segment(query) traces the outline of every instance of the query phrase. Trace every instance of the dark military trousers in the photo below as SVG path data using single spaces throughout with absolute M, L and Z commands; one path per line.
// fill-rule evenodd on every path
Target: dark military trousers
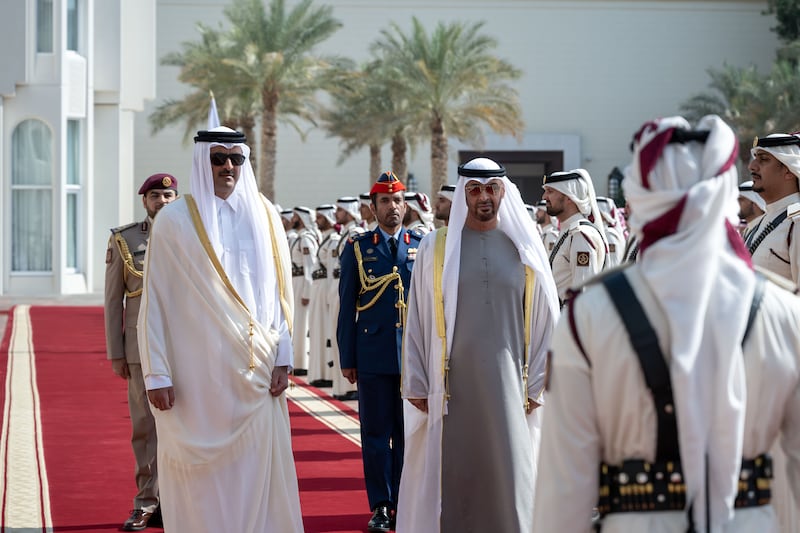
M 402 399 L 400 392 L 400 375 L 366 374 L 358 372 L 359 414 L 361 427 L 362 455 L 366 487 L 370 509 L 374 509 L 378 504 L 385 504 L 396 509 L 403 460 L 404 440 Z

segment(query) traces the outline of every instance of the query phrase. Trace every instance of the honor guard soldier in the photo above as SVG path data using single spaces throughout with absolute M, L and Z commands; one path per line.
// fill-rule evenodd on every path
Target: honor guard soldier
M 403 224 L 409 231 L 418 230 L 424 234 L 428 233 L 434 229 L 432 212 L 429 198 L 426 194 L 418 192 L 405 192 L 405 200 L 408 207 Z
M 366 231 L 361 225 L 361 216 L 360 201 L 358 197 L 348 196 L 337 199 L 336 219 L 340 235 L 336 248 L 333 252 L 334 266 L 329 297 L 332 326 L 332 334 L 330 340 L 333 365 L 332 382 L 332 394 L 334 398 L 343 401 L 353 401 L 359 399 L 355 384 L 350 383 L 341 372 L 339 352 L 335 336 L 339 310 L 339 294 L 338 290 L 340 275 L 340 259 L 347 242 Z
M 128 403 L 132 427 L 132 444 L 136 465 L 135 477 L 137 492 L 133 502 L 133 511 L 121 528 L 125 531 L 139 531 L 158 522 L 157 510 L 159 501 L 156 450 L 157 440 L 155 423 L 149 407 L 141 368 L 137 332 L 137 321 L 143 284 L 142 280 L 145 254 L 151 226 L 158 211 L 177 197 L 177 181 L 171 174 L 159 173 L 147 178 L 139 190 L 147 216 L 146 220 L 112 229 L 106 256 L 104 308 L 107 354 L 115 374 L 127 380 L 128 388 Z
M 435 220 L 441 220 L 445 226 L 448 225 L 453 198 L 455 190 L 455 185 L 443 184 L 437 194 L 436 201 L 433 206 L 434 216 Z
M 367 493 L 372 516 L 368 524 L 368 531 L 385 532 L 391 528 L 396 507 L 403 457 L 403 408 L 400 392 L 400 361 L 406 298 L 412 269 L 422 233 L 406 230 L 402 225 L 406 207 L 404 196 L 405 187 L 392 172 L 382 173 L 371 190 L 371 209 L 377 219 L 378 227 L 349 239 L 341 255 L 341 277 L 339 281 L 340 309 L 338 319 L 337 335 L 342 373 L 352 383 L 358 383 L 359 416 L 361 423 L 362 455 Z
M 800 211 L 800 195 L 798 181 L 800 174 L 800 136 L 796 135 L 773 134 L 763 138 L 757 138 L 751 151 L 752 159 L 748 166 L 753 184 L 753 191 L 759 194 L 766 203 L 765 213 L 756 224 L 753 230 L 746 234 L 745 241 L 755 264 L 789 279 L 796 284 L 800 282 L 800 223 L 795 223 Z
M 800 283 L 800 199 L 798 180 L 800 175 L 800 137 L 796 134 L 773 134 L 755 140 L 751 152 L 752 158 L 748 167 L 752 181 L 752 190 L 765 201 L 764 214 L 751 223 L 752 229 L 745 232 L 744 239 L 752 258 L 753 264 L 791 280 L 796 285 Z M 793 473 L 787 470 L 787 457 L 780 446 L 775 446 L 772 450 L 775 477 L 774 482 L 774 505 L 777 512 L 781 531 L 800 531 L 800 513 L 798 502 L 789 497 L 789 481 Z
M 549 254 L 549 260 L 562 304 L 569 289 L 580 285 L 604 269 L 608 247 L 605 235 L 605 230 L 597 203 L 593 184 L 590 176 L 583 168 L 567 172 L 557 172 L 545 177 L 543 185 L 544 190 L 543 197 L 546 202 L 547 214 L 556 217 L 560 223 L 559 237 Z
M 317 251 L 316 268 L 312 273 L 312 283 L 309 316 L 309 359 L 308 380 L 310 385 L 317 387 L 330 387 L 332 383 L 331 377 L 333 364 L 329 365 L 331 340 L 334 328 L 330 313 L 329 294 L 332 285 L 334 268 L 338 267 L 338 259 L 334 254 L 341 238 L 334 226 L 336 222 L 336 206 L 332 204 L 324 204 L 316 208 L 316 224 L 321 233 L 320 244 Z M 338 287 L 338 281 L 334 284 Z
M 764 213 L 766 208 L 766 203 L 762 197 L 753 190 L 753 181 L 747 181 L 739 184 L 739 195 L 738 199 L 739 207 L 740 232 L 744 237 L 754 229 L 760 218 Z
M 371 193 L 363 193 L 359 195 L 360 206 L 360 210 L 362 221 L 362 227 L 367 230 L 373 230 L 378 226 L 378 222 L 374 214 L 371 209 Z
M 293 328 L 294 370 L 295 375 L 302 376 L 307 375 L 309 364 L 309 344 L 308 333 L 309 305 L 311 300 L 312 274 L 316 270 L 317 258 L 317 252 L 319 244 L 315 213 L 307 207 L 299 206 L 294 208 L 292 227 L 298 232 L 290 249 L 291 255 L 293 280 L 292 280 L 295 299 Z
M 556 217 L 550 216 L 547 212 L 546 200 L 540 200 L 535 207 L 535 219 L 546 251 L 549 256 L 559 238 L 558 219 Z
M 776 283 L 753 271 L 735 226 L 738 140 L 732 130 L 717 116 L 706 116 L 694 131 L 681 116 L 647 122 L 635 136 L 631 169 L 623 184 L 632 210 L 629 227 L 642 238 L 639 262 L 597 277 L 571 300 L 557 327 L 551 349 L 546 417 L 543 426 L 534 531 L 592 532 L 588 513 L 595 505 L 600 510 L 602 533 L 653 532 L 740 533 L 779 531 L 770 502 L 772 467 L 768 452 L 778 437 L 790 457 L 789 470 L 797 503 L 800 492 L 800 340 L 796 325 L 800 319 L 800 300 L 786 288 L 788 282 L 775 275 Z
M 597 197 L 597 202 L 601 215 L 605 229 L 605 233 L 608 244 L 608 253 L 606 263 L 606 268 L 612 268 L 622 263 L 624 259 L 624 252 L 626 241 L 624 231 L 619 220 L 617 218 L 617 208 L 614 200 L 606 197 Z

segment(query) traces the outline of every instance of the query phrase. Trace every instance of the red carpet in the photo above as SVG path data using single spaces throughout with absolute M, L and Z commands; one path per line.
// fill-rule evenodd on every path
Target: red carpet
M 53 528 L 54 532 L 115 532 L 130 512 L 135 488 L 133 477 L 133 457 L 130 445 L 130 425 L 126 402 L 126 388 L 124 382 L 113 374 L 105 355 L 102 307 L 31 307 L 32 338 L 41 415 L 41 436 L 43 444 Z M 293 444 L 298 475 L 305 530 L 310 533 L 320 532 L 345 533 L 363 531 L 369 516 L 362 475 L 360 448 L 290 402 Z M 13 313 L 10 313 L 0 352 L 0 377 L 5 381 Z M 5 404 L 5 389 L 0 387 L 0 397 Z M 11 531 L 10 524 L 3 523 L 3 531 Z

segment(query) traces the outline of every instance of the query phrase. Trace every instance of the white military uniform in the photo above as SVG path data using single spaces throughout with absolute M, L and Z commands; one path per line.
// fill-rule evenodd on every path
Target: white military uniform
M 542 239 L 545 249 L 548 254 L 552 251 L 555 245 L 559 238 L 559 232 L 558 228 L 551 223 L 546 224 L 538 226 L 540 230 Z
M 406 229 L 409 231 L 417 231 L 425 235 L 429 233 L 431 229 L 424 221 L 420 220 L 415 220 L 408 225 Z
M 332 374 L 332 367 L 328 364 L 330 360 L 331 330 L 332 321 L 330 311 L 329 293 L 333 278 L 333 270 L 338 264 L 334 255 L 341 237 L 332 227 L 324 231 L 317 253 L 316 268 L 312 274 L 311 300 L 309 306 L 309 340 L 310 346 L 308 376 L 309 383 L 316 380 L 331 380 Z
M 354 236 L 365 232 L 364 228 L 354 221 L 352 221 L 340 229 L 341 233 L 336 248 L 332 251 L 333 277 L 330 284 L 328 293 L 329 311 L 329 320 L 330 356 L 333 362 L 332 373 L 332 394 L 340 396 L 356 388 L 356 384 L 352 384 L 342 375 L 340 363 L 338 345 L 335 338 L 339 309 L 339 295 L 338 291 L 340 267 L 340 257 L 348 239 Z
M 574 339 L 568 318 L 560 321 L 553 342 L 547 410 L 558 414 L 558 420 L 545 418 L 543 430 L 542 461 L 539 466 L 539 479 L 543 490 L 537 491 L 535 531 L 590 532 L 590 510 L 598 502 L 598 465 L 602 462 L 617 465 L 626 459 L 639 458 L 652 462 L 656 452 L 656 419 L 652 394 L 646 386 L 639 362 L 624 331 L 622 322 L 606 290 L 600 285 L 592 284 L 574 300 L 574 324 L 581 343 L 588 351 L 589 364 Z M 800 301 L 790 292 L 768 281 L 764 297 L 744 347 L 747 387 L 747 402 L 743 454 L 748 460 L 768 451 L 783 428 L 782 443 L 789 453 L 788 474 L 793 490 L 793 503 L 798 503 L 800 494 L 800 335 L 796 326 L 800 320 Z M 685 511 L 610 514 L 603 521 L 603 533 L 639 531 L 681 533 L 686 531 L 688 521 Z M 667 324 L 660 306 L 641 278 L 637 264 L 625 271 L 659 339 L 662 352 L 669 355 Z M 736 510 L 734 521 L 719 532 L 778 532 L 772 505 Z
M 796 220 L 800 213 L 800 209 L 792 209 L 792 213 L 787 212 L 791 205 L 800 202 L 800 193 L 794 193 L 766 206 L 765 214 L 760 217 L 754 228 L 745 234 L 745 243 L 751 251 L 753 263 L 790 280 L 796 284 L 800 283 L 800 221 Z M 787 213 L 786 217 L 758 243 L 761 236 L 766 233 L 771 223 L 783 213 Z
M 624 260 L 624 256 L 626 241 L 624 236 L 618 225 L 612 226 L 606 223 L 606 236 L 608 241 L 609 253 L 608 252 L 606 267 L 611 268 L 620 265 Z
M 558 291 L 559 299 L 563 302 L 567 294 L 568 289 L 580 286 L 598 273 L 603 270 L 606 254 L 604 241 L 597 228 L 593 225 L 581 214 L 577 213 L 561 224 L 562 229 L 558 240 L 550 252 L 550 262 Z
M 318 243 L 316 234 L 307 227 L 299 230 L 291 248 L 291 256 L 293 276 L 293 287 L 295 299 L 293 329 L 294 369 L 308 369 L 309 363 L 308 320 L 310 301 L 308 305 L 302 305 L 302 299 L 311 299 L 312 273 L 316 268 Z

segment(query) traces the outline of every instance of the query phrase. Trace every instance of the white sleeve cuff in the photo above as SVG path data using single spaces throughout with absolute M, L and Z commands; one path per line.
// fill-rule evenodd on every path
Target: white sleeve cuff
M 149 374 L 144 377 L 146 390 L 150 390 L 170 387 L 173 385 L 170 376 L 166 375 Z

